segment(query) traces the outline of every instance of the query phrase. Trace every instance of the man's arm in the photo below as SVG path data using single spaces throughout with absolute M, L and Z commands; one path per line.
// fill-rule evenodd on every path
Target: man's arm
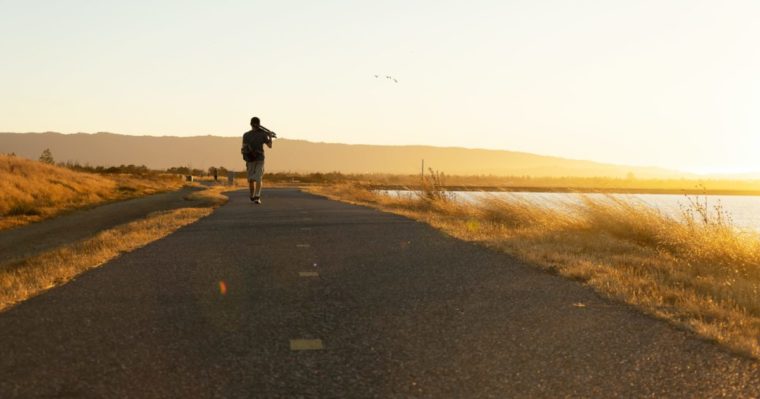
M 267 141 L 265 141 L 265 145 L 266 144 L 268 148 L 272 148 L 272 139 L 271 135 L 267 135 Z

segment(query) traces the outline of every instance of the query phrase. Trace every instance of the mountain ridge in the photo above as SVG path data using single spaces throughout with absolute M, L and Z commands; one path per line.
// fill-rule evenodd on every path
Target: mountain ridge
M 469 175 L 512 175 L 546 177 L 574 176 L 579 177 L 608 177 L 625 178 L 633 175 L 639 178 L 674 178 L 687 177 L 687 173 L 660 168 L 622 165 L 541 155 L 516 151 L 420 145 L 381 145 L 314 142 L 282 138 L 276 139 L 272 149 L 267 149 L 267 170 L 271 172 L 322 172 L 410 174 L 419 173 L 421 160 L 425 158 L 425 165 L 448 174 Z M 202 169 L 219 165 L 232 170 L 244 170 L 244 163 L 239 153 L 240 138 L 209 135 L 199 136 L 146 136 L 124 135 L 110 132 L 65 134 L 54 132 L 38 133 L 0 133 L 0 152 L 12 153 L 35 160 L 46 147 L 50 149 L 56 161 L 107 166 L 125 164 L 145 165 L 154 169 L 164 169 L 175 166 L 186 166 Z

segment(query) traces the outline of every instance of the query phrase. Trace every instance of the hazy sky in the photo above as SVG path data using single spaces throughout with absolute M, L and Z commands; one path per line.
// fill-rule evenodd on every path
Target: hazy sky
M 699 172 L 760 171 L 760 1 L 639 0 L 411 1 L 212 1 L 0 0 L 0 131 L 110 132 L 159 135 L 241 135 L 254 114 L 283 137 L 316 141 L 383 144 L 423 144 L 516 150 L 617 163 L 660 166 Z M 383 78 L 391 74 L 399 84 Z

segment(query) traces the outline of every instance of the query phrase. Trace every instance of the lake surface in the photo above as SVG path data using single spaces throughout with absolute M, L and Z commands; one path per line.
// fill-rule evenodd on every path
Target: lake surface
M 714 214 L 714 207 L 719 205 L 731 218 L 735 226 L 744 229 L 760 231 L 760 196 L 742 196 L 708 195 L 693 196 L 664 194 L 582 194 L 591 198 L 606 198 L 610 196 L 626 200 L 639 202 L 653 207 L 668 215 L 679 217 L 682 213 L 681 208 L 690 206 L 690 199 L 693 201 L 697 199 L 702 203 L 707 202 L 707 206 Z M 488 196 L 516 198 L 554 208 L 568 207 L 569 204 L 577 204 L 581 201 L 578 194 L 566 193 L 510 192 L 481 192 L 457 191 L 454 194 L 457 200 L 473 202 Z M 401 191 L 389 190 L 383 192 L 392 196 L 408 196 L 413 194 L 409 191 Z

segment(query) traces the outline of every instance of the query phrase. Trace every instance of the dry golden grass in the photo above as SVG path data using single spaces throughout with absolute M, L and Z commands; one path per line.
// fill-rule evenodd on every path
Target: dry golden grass
M 163 191 L 176 189 L 182 186 L 182 181 L 174 176 L 156 176 L 104 175 L 76 172 L 69 169 L 9 155 L 0 155 L 0 211 L 0 230 L 49 218 L 71 210 L 101 204 L 107 202 L 137 197 Z
M 184 197 L 185 200 L 192 201 L 198 201 L 209 205 L 216 206 L 221 205 L 227 202 L 228 198 L 221 193 L 234 189 L 229 186 L 222 185 L 220 184 L 211 186 L 205 190 L 193 192 Z
M 153 213 L 146 218 L 103 231 L 91 238 L 53 250 L 0 269 L 0 310 L 26 299 L 48 289 L 67 282 L 80 273 L 103 264 L 122 253 L 131 251 L 166 236 L 181 227 L 196 221 L 212 212 L 213 208 L 184 208 L 175 210 Z
M 615 199 L 593 200 L 585 196 L 579 205 L 569 205 L 563 210 L 548 208 L 514 198 L 487 198 L 479 203 L 466 205 L 440 195 L 425 194 L 412 198 L 394 198 L 369 191 L 358 185 L 345 184 L 332 186 L 310 187 L 309 191 L 348 202 L 371 206 L 426 222 L 457 238 L 477 242 L 513 255 L 529 263 L 553 270 L 564 276 L 581 281 L 608 297 L 629 303 L 649 314 L 665 319 L 722 343 L 740 353 L 760 359 L 760 237 L 755 233 L 742 232 L 734 228 L 722 212 L 711 212 L 698 202 L 686 210 L 681 218 L 668 217 L 642 204 Z

